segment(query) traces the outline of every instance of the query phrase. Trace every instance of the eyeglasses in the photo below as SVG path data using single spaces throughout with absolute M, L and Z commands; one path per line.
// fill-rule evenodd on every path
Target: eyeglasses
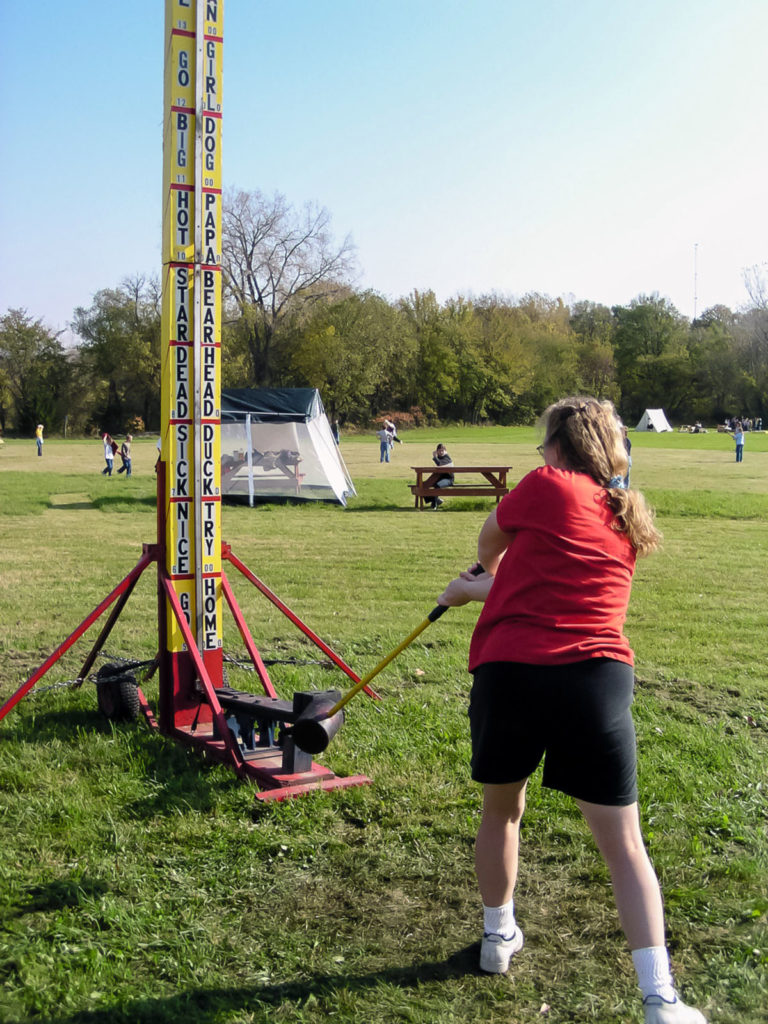
M 544 455 L 544 444 L 539 444 L 536 449 L 539 455 L 543 457 Z

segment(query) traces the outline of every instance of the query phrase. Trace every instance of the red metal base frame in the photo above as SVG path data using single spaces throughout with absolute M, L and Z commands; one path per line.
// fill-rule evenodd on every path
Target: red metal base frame
M 153 561 L 158 564 L 158 589 L 163 591 L 183 635 L 194 669 L 198 691 L 202 689 L 199 704 L 207 706 L 210 722 L 179 728 L 173 721 L 173 707 L 169 718 L 162 713 L 173 701 L 172 684 L 162 648 L 156 659 L 160 667 L 161 701 L 160 723 L 139 688 L 140 707 L 149 726 L 199 750 L 206 756 L 228 765 L 242 778 L 250 778 L 263 788 L 255 794 L 258 800 L 280 800 L 318 790 L 330 790 L 371 783 L 365 775 L 338 777 L 328 767 L 312 762 L 310 771 L 293 774 L 284 773 L 281 768 L 282 754 L 279 748 L 270 747 L 244 756 L 228 727 L 206 662 L 198 650 L 188 623 L 164 569 L 160 546 L 144 544 L 141 558 L 134 568 L 0 708 L 0 721 L 19 703 L 72 646 L 100 617 L 117 600 L 115 607 L 84 662 L 75 686 L 82 685 L 141 575 Z M 266 596 L 352 680 L 358 682 L 359 678 L 340 657 L 307 627 L 232 553 L 229 545 L 222 544 L 222 558 L 229 561 Z M 248 629 L 226 575 L 222 573 L 223 592 L 266 695 L 276 697 L 265 666 Z M 367 695 L 379 699 L 374 691 L 366 688 Z

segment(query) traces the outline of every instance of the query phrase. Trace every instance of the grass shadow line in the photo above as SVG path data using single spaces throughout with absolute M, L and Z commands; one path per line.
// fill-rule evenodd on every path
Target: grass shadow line
M 155 510 L 157 506 L 157 499 L 155 494 L 142 496 L 140 495 L 120 494 L 118 495 L 101 495 L 93 498 L 90 506 L 99 510 L 107 511 L 124 506 L 135 508 L 151 510 Z
M 406 967 L 395 967 L 360 975 L 316 975 L 305 981 L 242 988 L 202 989 L 159 999 L 138 999 L 131 1003 L 99 1010 L 80 1011 L 68 1016 L 34 1017 L 38 1024 L 178 1024 L 182 1021 L 192 1024 L 201 1024 L 222 1019 L 222 1015 L 257 1008 L 264 1013 L 263 1020 L 267 1021 L 271 1012 L 286 1002 L 300 1004 L 312 997 L 319 999 L 332 996 L 335 991 L 347 989 L 357 993 L 385 984 L 406 990 L 417 988 L 426 982 L 440 982 L 480 974 L 478 963 L 479 942 L 475 942 L 447 956 L 446 960 L 422 963 Z
M 8 908 L 6 913 L 9 918 L 19 918 L 31 913 L 47 912 L 79 906 L 84 899 L 101 897 L 111 890 L 105 882 L 96 879 L 69 877 L 54 880 L 45 884 L 29 886 L 26 890 L 27 902 Z

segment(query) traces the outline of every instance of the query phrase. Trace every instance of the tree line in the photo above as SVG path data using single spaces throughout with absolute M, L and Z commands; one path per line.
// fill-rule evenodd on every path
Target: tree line
M 494 293 L 439 302 L 430 290 L 393 300 L 354 286 L 355 254 L 351 239 L 334 240 L 327 211 L 310 203 L 297 210 L 282 196 L 232 190 L 224 198 L 222 239 L 223 271 L 222 381 L 223 387 L 317 387 L 330 415 L 344 424 L 367 425 L 386 412 L 402 425 L 445 422 L 530 424 L 549 403 L 567 393 L 586 393 L 613 400 L 629 425 L 648 407 L 662 407 L 674 422 L 719 422 L 732 415 L 768 418 L 768 289 L 759 267 L 744 274 L 750 304 L 738 312 L 717 304 L 690 322 L 659 294 L 640 295 L 625 306 L 607 306 L 586 300 L 569 303 L 536 293 L 515 298 Z M 28 436 L 41 421 L 49 433 L 137 432 L 160 427 L 161 327 L 161 285 L 157 278 L 137 275 L 95 293 L 90 305 L 74 309 L 71 326 L 80 343 L 66 349 L 55 333 L 26 309 L 10 308 L 0 319 L 0 431 Z

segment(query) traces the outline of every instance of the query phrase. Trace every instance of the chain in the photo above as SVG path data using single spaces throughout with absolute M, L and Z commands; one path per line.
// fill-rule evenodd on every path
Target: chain
M 79 679 L 59 682 L 42 687 L 37 685 L 29 692 L 28 696 L 35 698 L 49 692 L 82 684 L 85 680 Z
M 27 696 L 36 697 L 54 691 L 81 685 L 86 681 L 96 682 L 96 674 L 92 673 L 84 679 L 78 678 L 59 682 L 45 686 L 35 685 Z M 101 651 L 98 656 L 112 663 L 125 665 L 129 671 L 154 664 L 154 659 L 142 661 L 108 654 Z
M 29 693 L 29 697 L 37 697 L 50 692 L 81 685 L 86 681 L 96 682 L 96 674 L 92 673 L 84 679 L 78 678 L 59 682 L 45 686 L 35 685 Z M 114 664 L 125 665 L 128 671 L 149 666 L 154 664 L 154 659 L 139 661 L 102 652 L 98 656 Z M 327 660 L 301 660 L 293 658 L 286 659 L 263 659 L 263 663 L 268 666 L 281 664 L 290 665 L 315 665 L 328 669 L 334 666 Z M 245 656 L 236 657 L 224 652 L 223 657 L 224 662 L 246 671 L 256 672 L 255 666 L 251 663 L 241 659 Z
M 330 669 L 334 667 L 332 663 L 328 660 L 301 660 L 294 658 L 279 659 L 271 658 L 262 658 L 262 662 L 266 666 L 281 665 L 315 665 Z M 246 671 L 257 671 L 252 663 L 246 662 L 224 652 L 222 660 Z

